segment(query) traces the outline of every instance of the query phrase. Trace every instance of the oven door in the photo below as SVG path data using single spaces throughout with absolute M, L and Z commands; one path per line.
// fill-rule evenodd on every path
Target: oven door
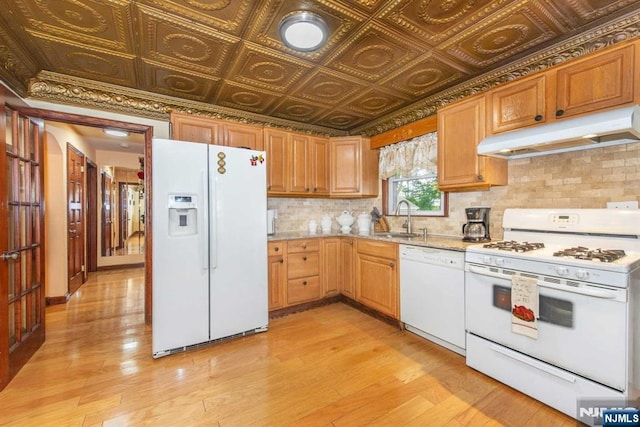
M 537 340 L 511 331 L 511 279 L 514 274 L 521 274 L 512 270 L 471 264 L 465 266 L 465 328 L 469 332 L 564 369 L 622 391 L 626 388 L 625 376 L 627 361 L 627 289 L 609 288 L 574 282 L 569 285 L 556 278 L 538 277 L 539 306 L 538 335 Z M 527 277 L 536 277 L 527 273 Z

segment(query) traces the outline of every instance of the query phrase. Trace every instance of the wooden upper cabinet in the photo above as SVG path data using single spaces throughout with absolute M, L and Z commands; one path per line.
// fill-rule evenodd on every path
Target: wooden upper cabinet
M 612 108 L 633 102 L 638 89 L 634 87 L 635 60 L 634 56 L 635 44 L 630 44 L 621 47 L 594 54 L 556 69 L 556 82 L 554 115 L 558 118 L 564 118 L 590 112 Z
M 358 136 L 340 137 L 331 139 L 330 164 L 330 174 L 331 196 L 343 197 L 358 196 L 365 197 L 376 197 L 378 193 L 378 151 L 370 149 L 369 139 Z
M 507 163 L 506 159 L 500 159 L 477 155 L 477 146 L 485 136 L 485 96 L 476 96 L 441 108 L 438 112 L 438 186 L 443 191 L 453 191 L 487 189 L 494 185 L 505 185 L 507 181 Z
M 330 142 L 329 138 L 317 137 L 311 137 L 309 144 L 310 176 L 311 192 L 315 195 L 328 195 L 330 192 Z
M 289 177 L 290 179 L 289 192 L 303 194 L 307 194 L 311 192 L 310 181 L 310 149 L 309 145 L 310 137 L 302 134 L 290 133 L 288 146 L 290 151 L 289 158 Z
M 262 127 L 228 122 L 223 122 L 220 126 L 222 137 L 222 145 L 231 147 L 248 148 L 254 150 L 264 150 L 263 135 Z
M 220 123 L 211 119 L 190 115 L 175 113 L 171 113 L 172 139 L 180 140 L 184 141 L 214 144 L 218 141 L 219 133 Z
M 543 123 L 547 122 L 545 107 L 545 85 L 546 79 L 545 75 L 537 75 L 537 76 L 512 83 L 491 91 L 487 95 L 488 120 L 487 126 L 490 135 Z
M 264 133 L 265 150 L 267 154 L 267 190 L 269 195 L 274 195 L 285 194 L 288 190 L 288 181 L 287 177 L 288 173 L 288 151 L 287 147 L 288 139 L 288 133 L 283 131 L 273 129 L 265 128 Z

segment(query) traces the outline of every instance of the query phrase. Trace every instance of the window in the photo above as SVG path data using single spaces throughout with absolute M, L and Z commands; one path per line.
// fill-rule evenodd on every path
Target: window
M 383 196 L 386 213 L 391 214 L 395 213 L 398 202 L 405 199 L 411 204 L 411 211 L 412 215 L 433 216 L 447 216 L 447 194 L 439 191 L 437 184 L 437 132 L 417 136 L 410 140 L 382 147 L 380 151 L 380 175 L 383 180 Z M 406 214 L 407 209 L 404 203 L 398 214 Z
M 395 177 L 389 178 L 387 186 L 387 212 L 391 214 L 396 212 L 397 203 L 405 198 L 411 205 L 412 209 L 412 215 L 433 216 L 446 216 L 446 194 L 438 189 L 436 174 L 422 170 L 412 176 L 407 178 Z M 406 214 L 406 205 L 403 204 L 398 214 Z

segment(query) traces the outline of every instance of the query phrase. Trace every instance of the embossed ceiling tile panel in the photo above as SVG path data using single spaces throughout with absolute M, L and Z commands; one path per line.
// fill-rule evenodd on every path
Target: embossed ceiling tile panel
M 287 97 L 275 107 L 271 115 L 277 117 L 297 122 L 312 123 L 317 118 L 326 115 L 329 111 L 327 108 L 292 97 Z
M 311 69 L 312 65 L 294 58 L 288 58 L 281 54 L 258 47 L 254 45 L 244 45 L 237 54 L 234 54 L 234 64 L 232 68 L 227 70 L 226 74 L 229 78 L 245 84 L 263 88 L 274 91 L 286 91 L 307 71 Z
M 434 45 L 457 35 L 514 0 L 401 0 L 389 5 L 381 14 L 381 20 L 399 27 L 423 42 Z
M 327 53 L 344 44 L 347 33 L 354 30 L 358 25 L 366 19 L 365 15 L 356 12 L 335 1 L 327 0 L 320 1 L 302 0 L 265 0 L 263 8 L 255 10 L 256 20 L 246 37 L 249 40 L 263 46 L 275 49 L 288 54 L 318 62 L 321 58 L 325 57 Z M 292 13 L 300 10 L 310 10 L 322 17 L 329 29 L 329 35 L 325 45 L 313 52 L 301 52 L 291 49 L 284 45 L 280 38 L 278 30 L 281 20 Z
M 414 59 L 425 52 L 413 43 L 408 43 L 397 35 L 371 22 L 365 26 L 341 46 L 337 53 L 327 60 L 328 67 L 371 82 L 376 82 Z
M 16 43 L 4 28 L 0 28 L 0 65 L 0 79 L 9 84 L 13 88 L 15 92 L 22 96 L 26 96 L 28 86 L 27 85 L 28 80 L 36 76 L 39 70 L 38 66 L 31 57 L 28 51 L 26 51 Z
M 320 69 L 311 75 L 311 77 L 300 84 L 297 89 L 293 90 L 292 95 L 301 98 L 318 103 L 331 106 L 339 106 L 343 100 L 351 97 L 368 87 L 353 80 L 349 80 L 328 70 Z
M 349 112 L 336 111 L 332 111 L 314 122 L 313 124 L 330 128 L 341 130 L 346 130 L 362 125 L 370 120 L 369 118 L 360 116 Z
M 141 58 L 162 62 L 166 65 L 206 74 L 213 76 L 222 77 L 228 57 L 232 54 L 239 38 L 226 35 L 199 25 L 189 25 L 185 22 L 168 16 L 147 7 L 140 7 L 141 41 Z
M 386 3 L 392 3 L 388 0 L 341 0 L 344 4 L 353 9 L 359 9 L 364 11 L 370 13 L 378 9 Z M 393 1 L 398 3 L 398 0 Z
M 522 1 L 512 7 L 506 8 L 499 13 L 486 20 L 471 30 L 439 46 L 454 57 L 480 69 L 505 60 L 560 35 L 561 31 L 557 27 L 555 19 L 544 10 L 537 7 L 535 1 Z
M 267 114 L 273 104 L 280 98 L 281 94 L 273 93 L 263 89 L 258 89 L 251 86 L 228 81 L 224 81 L 218 94 L 216 104 L 245 111 L 262 114 Z
M 123 54 L 119 55 L 79 47 L 52 40 L 37 40 L 43 51 L 48 52 L 48 58 L 56 72 L 118 85 L 136 88 L 135 56 Z
M 638 4 L 638 0 L 553 0 L 552 2 L 559 12 L 561 16 L 571 20 L 575 27 L 588 23 L 596 19 L 611 15 L 623 10 L 625 7 Z
M 453 83 L 469 74 L 468 70 L 460 70 L 460 67 L 454 67 L 447 61 L 430 52 L 413 63 L 389 76 L 379 83 L 381 86 L 399 91 L 412 96 L 423 96 L 433 93 L 438 89 Z
M 207 78 L 190 73 L 185 73 L 175 69 L 164 68 L 158 64 L 151 63 L 147 63 L 143 65 L 145 85 L 144 89 L 152 92 L 180 98 L 184 98 L 204 102 L 208 102 L 212 99 L 215 92 L 220 83 L 217 79 Z
M 139 4 L 144 4 L 152 6 L 166 14 L 170 14 L 180 16 L 192 21 L 207 25 L 222 31 L 238 36 L 242 33 L 247 22 L 250 18 L 255 9 L 261 7 L 260 2 L 256 0 L 135 0 Z
M 82 1 L 74 0 L 13 0 L 12 11 L 28 33 L 52 40 L 65 40 L 69 43 L 73 43 L 79 46 L 90 45 L 114 51 L 129 52 L 133 49 L 133 40 L 130 33 L 132 17 L 129 0 L 112 0 L 108 2 L 91 0 Z
M 391 94 L 375 88 L 372 88 L 359 95 L 354 99 L 344 105 L 343 109 L 351 110 L 360 115 L 373 118 L 399 108 L 409 103 L 407 98 L 404 99 L 396 93 L 397 94 Z

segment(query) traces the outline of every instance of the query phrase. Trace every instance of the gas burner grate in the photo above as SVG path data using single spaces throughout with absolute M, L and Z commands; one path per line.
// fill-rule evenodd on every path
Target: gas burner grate
M 580 246 L 569 248 L 554 252 L 553 256 L 562 257 L 572 257 L 576 259 L 597 261 L 604 262 L 613 262 L 625 256 L 624 250 L 610 249 L 591 249 Z
M 497 249 L 506 251 L 519 252 L 526 252 L 534 250 L 543 248 L 545 247 L 543 243 L 531 243 L 527 242 L 507 241 L 498 241 L 500 242 L 491 243 L 483 245 L 484 248 Z

